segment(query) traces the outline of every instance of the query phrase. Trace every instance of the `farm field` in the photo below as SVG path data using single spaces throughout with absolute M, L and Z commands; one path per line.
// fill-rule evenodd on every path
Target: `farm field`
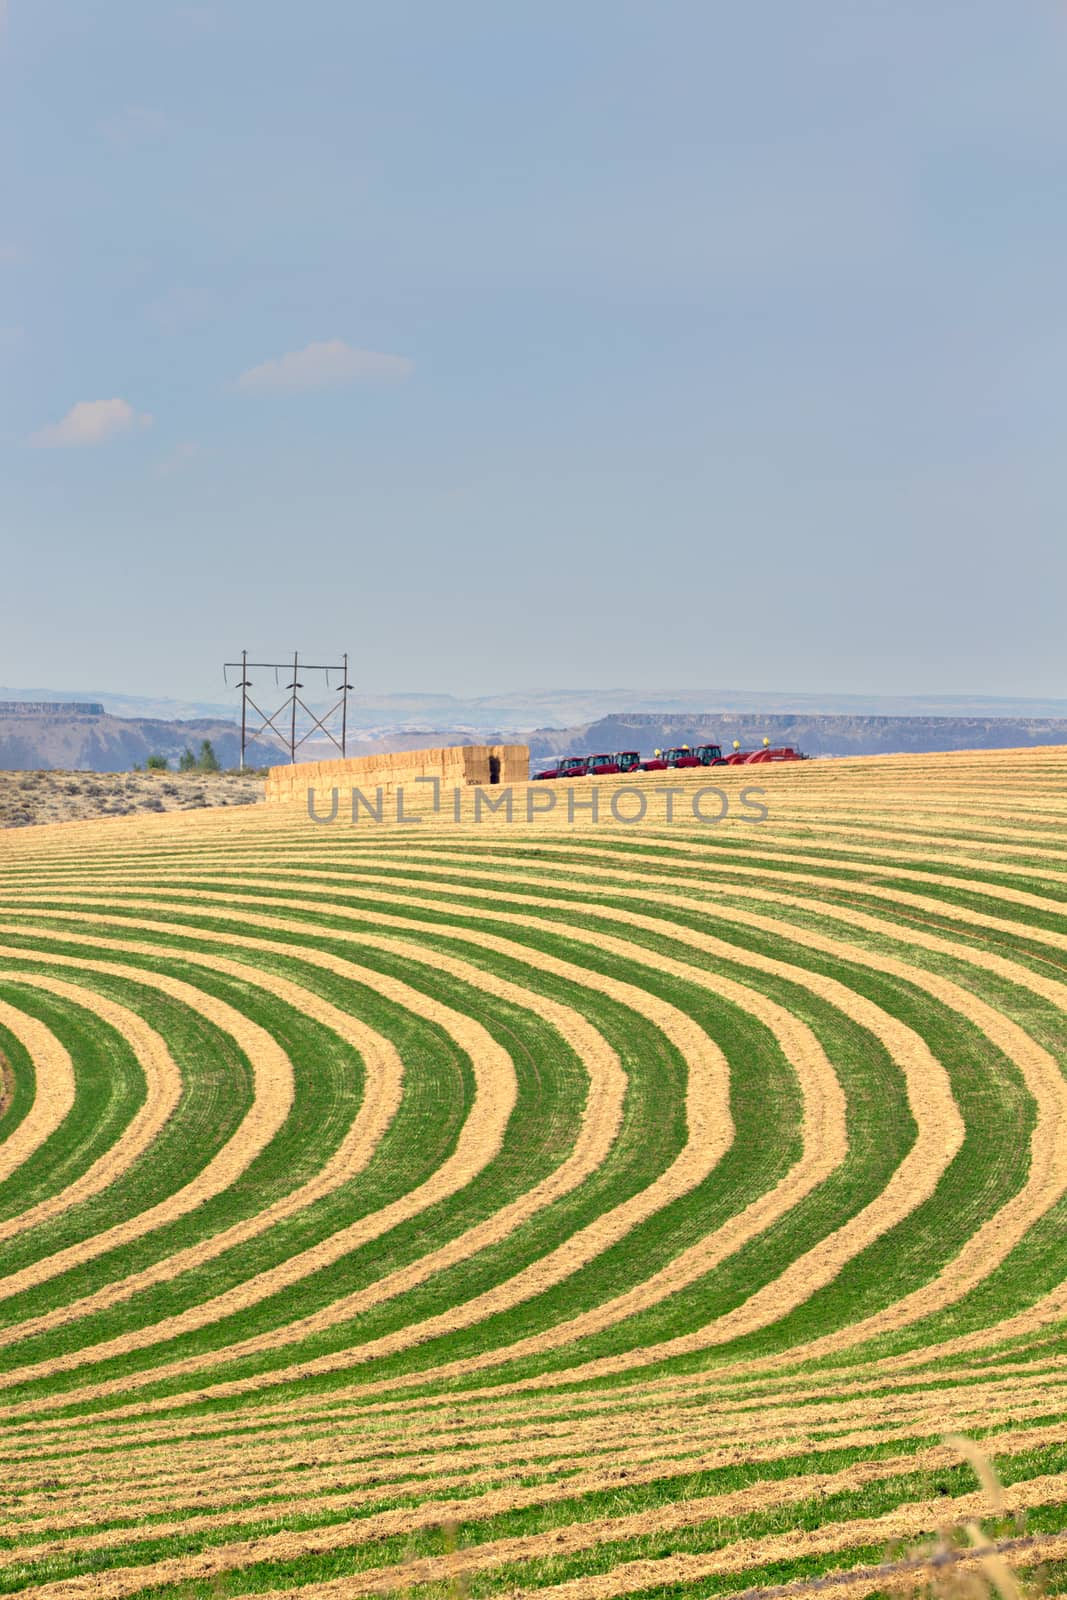
M 1067 1587 L 1067 748 L 647 775 L 648 816 L 624 826 L 607 811 L 551 813 L 513 822 L 408 797 L 416 822 L 316 825 L 295 805 L 97 819 L 0 833 L 0 1591 L 105 1600 L 137 1596 L 534 1596 L 550 1600 L 827 1591 L 850 1599 L 916 1585 L 915 1564 L 942 1531 L 977 1522 L 1014 1568 L 1055 1594 Z M 723 822 L 695 821 L 691 798 L 713 778 L 730 802 Z M 948 1434 L 976 1441 L 1004 1485 L 998 1498 Z M 767 821 L 743 813 L 740 791 L 760 786 Z M 677 787 L 671 822 L 656 790 Z

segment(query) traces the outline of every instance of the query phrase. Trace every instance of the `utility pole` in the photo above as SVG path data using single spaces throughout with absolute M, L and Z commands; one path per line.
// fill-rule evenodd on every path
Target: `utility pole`
M 289 687 L 292 691 L 291 710 L 290 743 L 290 760 L 291 764 L 295 763 L 296 755 L 296 718 L 298 699 L 297 691 L 303 686 L 298 681 L 298 655 L 294 651 L 293 664 L 293 680 Z
M 242 654 L 240 687 L 242 692 L 241 711 L 241 728 L 240 769 L 243 773 L 245 767 L 245 754 L 247 734 L 247 709 L 248 703 L 247 690 L 250 685 L 247 675 L 247 650 L 243 650 Z

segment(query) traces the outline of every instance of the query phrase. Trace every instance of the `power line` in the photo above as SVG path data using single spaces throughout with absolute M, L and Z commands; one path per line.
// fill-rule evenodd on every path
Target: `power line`
M 270 729 L 288 750 L 290 762 L 295 763 L 297 750 L 317 731 L 322 733 L 344 757 L 346 753 L 348 693 L 354 688 L 348 680 L 348 652 L 344 654 L 340 663 L 326 665 L 301 663 L 295 650 L 291 661 L 275 662 L 248 661 L 247 651 L 242 651 L 240 662 L 224 663 L 224 680 L 230 687 L 229 671 L 240 671 L 240 678 L 234 686 L 241 689 L 240 767 L 244 769 L 248 741 Z M 255 685 L 248 671 L 274 671 L 276 687 L 280 687 L 278 673 L 290 670 L 293 675 L 287 685 L 285 698 L 273 713 L 265 711 L 249 692 Z M 338 698 L 322 716 L 317 715 L 300 695 L 304 685 L 301 674 L 323 674 L 327 691 L 338 693 Z M 310 719 L 311 725 L 297 739 L 297 715 L 299 709 Z M 284 732 L 277 722 L 288 713 L 288 725 Z M 332 686 L 330 674 L 339 675 L 340 683 Z M 250 727 L 249 712 L 260 722 Z

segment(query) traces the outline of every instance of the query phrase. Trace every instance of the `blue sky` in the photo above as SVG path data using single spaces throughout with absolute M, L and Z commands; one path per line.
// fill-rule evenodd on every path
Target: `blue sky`
M 116 0 L 9 0 L 0 33 L 0 682 L 218 696 L 223 658 L 350 650 L 359 687 L 490 692 L 538 685 L 697 684 L 835 691 L 1063 694 L 1067 487 L 1067 7 L 972 0 L 771 0 L 760 6 L 669 0 L 408 3 Z

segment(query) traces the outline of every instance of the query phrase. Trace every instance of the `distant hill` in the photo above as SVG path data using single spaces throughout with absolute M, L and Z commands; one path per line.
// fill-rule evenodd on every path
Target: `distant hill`
M 204 738 L 210 740 L 222 767 L 235 767 L 239 758 L 239 728 L 234 722 L 213 718 L 173 721 L 145 718 L 122 718 L 102 713 L 95 707 L 25 705 L 16 710 L 0 704 L 0 770 L 76 770 L 102 773 L 128 771 L 156 752 L 175 762 L 187 747 L 196 751 Z M 248 765 L 266 766 L 286 759 L 279 746 L 261 740 L 250 744 L 247 755 Z
M 31 716 L 66 717 L 101 716 L 106 712 L 103 704 L 96 702 L 85 702 L 45 701 L 35 702 L 22 700 L 0 701 L 0 717 L 15 716 L 22 718 Z
M 534 762 L 569 753 L 636 748 L 649 755 L 654 748 L 717 741 L 726 752 L 736 738 L 743 748 L 755 748 L 767 736 L 773 745 L 795 745 L 809 755 L 834 756 L 1009 748 L 1067 744 L 1067 718 L 883 716 L 741 713 L 720 713 L 684 716 L 643 713 L 613 715 L 563 729 L 541 728 L 525 736 Z
M 348 729 L 370 739 L 427 729 L 480 733 L 580 726 L 611 715 L 649 714 L 664 717 L 736 714 L 868 717 L 1067 719 L 1067 699 L 978 695 L 895 695 L 697 687 L 657 688 L 532 689 L 483 695 L 457 695 L 445 692 L 355 692 L 349 696 Z M 82 686 L 77 690 L 0 687 L 0 701 L 99 701 L 107 714 L 125 719 L 186 720 L 208 718 L 230 724 L 239 715 L 239 696 L 232 686 L 213 702 L 106 692 Z M 284 696 L 284 673 L 276 684 L 272 673 L 256 672 L 253 693 L 265 705 L 277 705 Z M 309 681 L 304 690 L 307 701 L 323 710 L 329 699 L 320 683 Z
M 534 762 L 568 753 L 636 748 L 648 755 L 655 747 L 710 742 L 754 748 L 767 736 L 773 744 L 795 744 L 809 754 L 823 756 L 905 753 L 1067 744 L 1067 716 L 922 715 L 820 714 L 805 710 L 758 711 L 623 711 L 529 731 L 520 724 L 497 722 L 477 730 L 445 718 L 363 728 L 350 724 L 347 751 L 350 756 L 397 752 L 422 746 L 490 741 L 528 743 Z M 23 702 L 0 702 L 0 769 L 126 772 L 156 752 L 175 762 L 184 749 L 209 738 L 223 767 L 236 767 L 239 756 L 239 727 L 234 720 L 216 716 L 180 719 L 117 716 L 93 703 Z M 259 767 L 285 763 L 288 754 L 279 742 L 261 738 L 249 743 L 247 764 Z M 336 749 L 320 735 L 304 744 L 298 759 L 315 760 L 336 756 Z

